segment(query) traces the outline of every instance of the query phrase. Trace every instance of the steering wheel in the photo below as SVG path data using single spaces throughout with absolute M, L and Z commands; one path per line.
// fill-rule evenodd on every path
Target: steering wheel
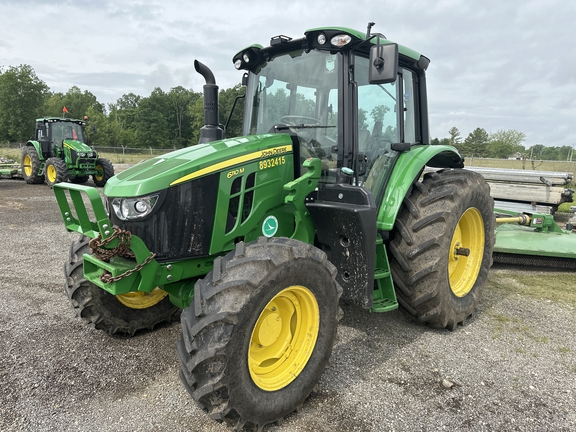
M 296 126 L 303 124 L 318 125 L 321 123 L 318 119 L 311 117 L 299 115 L 286 115 L 281 117 L 281 121 L 289 125 Z

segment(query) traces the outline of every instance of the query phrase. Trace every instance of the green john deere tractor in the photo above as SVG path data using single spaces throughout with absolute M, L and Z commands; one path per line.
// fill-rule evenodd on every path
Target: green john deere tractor
M 108 180 L 114 175 L 114 167 L 108 159 L 98 158 L 97 153 L 90 147 L 84 143 L 84 133 L 85 121 L 67 118 L 46 117 L 36 119 L 35 139 L 28 141 L 22 150 L 21 173 L 26 182 L 30 184 L 36 184 L 45 182 L 51 187 L 57 183 L 69 181 L 80 184 L 85 183 L 91 174 L 94 182 L 97 186 L 104 186 Z
M 197 60 L 194 67 L 204 78 L 205 125 L 200 132 L 200 143 L 139 164 L 110 179 L 101 196 L 94 188 L 63 183 L 54 188 L 67 230 L 83 234 L 71 247 L 66 269 L 66 291 L 79 316 L 108 333 L 134 333 L 181 316 L 182 334 L 176 348 L 181 362 L 180 378 L 193 399 L 213 418 L 236 428 L 259 428 L 294 411 L 312 391 L 329 360 L 340 315 L 339 299 L 376 313 L 399 308 L 432 327 L 454 329 L 475 312 L 492 260 L 495 218 L 488 186 L 480 175 L 463 169 L 463 160 L 453 147 L 429 145 L 425 71 L 430 63 L 426 57 L 371 32 L 371 24 L 366 34 L 346 28 L 317 28 L 306 31 L 303 38 L 273 37 L 268 47 L 253 45 L 233 56 L 235 68 L 245 71 L 243 82 L 246 86 L 243 137 L 226 139 L 218 121 L 218 90 L 212 72 Z M 91 202 L 94 217 L 89 217 L 82 198 Z M 426 166 L 438 169 L 421 177 Z

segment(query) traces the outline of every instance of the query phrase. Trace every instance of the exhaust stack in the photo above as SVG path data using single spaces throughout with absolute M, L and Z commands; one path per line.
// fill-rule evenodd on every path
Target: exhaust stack
M 200 129 L 199 140 L 199 144 L 219 140 L 224 138 L 224 131 L 219 125 L 218 91 L 219 89 L 215 82 L 214 76 L 211 70 L 206 66 L 197 60 L 195 60 L 194 63 L 195 70 L 204 77 L 206 83 L 203 87 L 204 95 L 204 126 Z

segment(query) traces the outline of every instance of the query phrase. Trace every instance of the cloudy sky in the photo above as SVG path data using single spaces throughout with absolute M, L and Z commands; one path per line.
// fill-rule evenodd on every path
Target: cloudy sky
M 432 137 L 447 137 L 449 128 L 456 126 L 464 138 L 478 126 L 490 133 L 505 129 L 515 129 L 528 135 L 524 145 L 544 144 L 554 146 L 576 146 L 576 2 L 572 0 L 434 0 L 382 0 L 326 1 L 296 0 L 280 2 L 253 0 L 174 1 L 170 0 L 0 0 L 0 67 L 30 64 L 52 91 L 65 92 L 74 85 L 94 93 L 101 103 L 107 104 L 130 92 L 147 97 L 156 86 L 166 91 L 178 85 L 202 91 L 203 78 L 194 71 L 193 62 L 196 58 L 212 69 L 221 88 L 228 88 L 240 82 L 241 73 L 235 70 L 231 59 L 236 52 L 253 43 L 268 45 L 271 36 L 282 34 L 296 38 L 301 37 L 306 29 L 322 26 L 343 26 L 365 31 L 368 21 L 374 21 L 376 31 L 429 57 L 432 62 L 428 70 L 429 104 Z

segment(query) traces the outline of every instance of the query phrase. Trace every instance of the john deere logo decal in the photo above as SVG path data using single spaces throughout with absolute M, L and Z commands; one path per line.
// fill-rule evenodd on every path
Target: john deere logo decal
M 276 217 L 274 216 L 268 216 L 264 221 L 262 225 L 262 232 L 265 237 L 273 237 L 276 233 L 278 230 L 278 221 Z

